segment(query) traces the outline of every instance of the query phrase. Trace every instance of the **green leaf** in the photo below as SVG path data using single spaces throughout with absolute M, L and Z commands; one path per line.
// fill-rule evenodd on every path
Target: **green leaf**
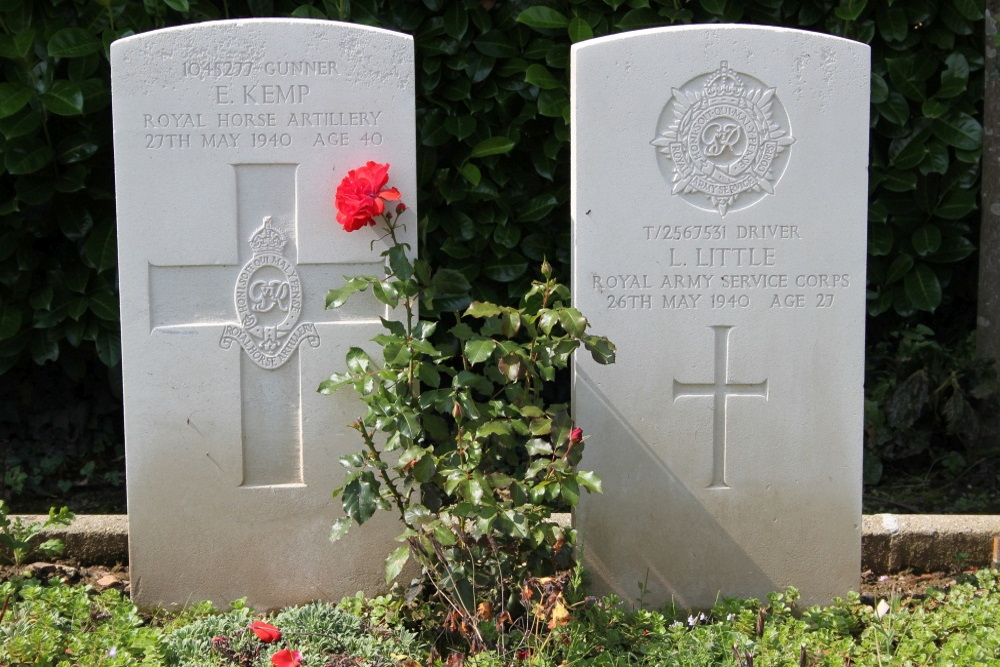
M 867 0 L 841 0 L 839 6 L 834 10 L 837 17 L 846 21 L 856 21 L 865 9 L 867 5 Z
M 484 438 L 490 435 L 509 435 L 512 431 L 512 427 L 510 421 L 500 420 L 492 420 L 480 426 L 477 430 L 477 437 L 481 437 Z
M 904 254 L 899 254 L 893 261 L 888 268 L 885 279 L 885 284 L 890 285 L 903 279 L 910 271 L 914 264 L 914 260 L 910 255 Z
M 469 157 L 476 158 L 508 153 L 512 150 L 516 142 L 506 137 L 499 136 L 483 140 L 474 147 Z
M 413 467 L 411 472 L 416 482 L 421 484 L 426 483 L 432 480 L 436 472 L 435 460 L 433 455 L 427 454 L 417 461 Z
M 464 350 L 465 355 L 468 361 L 472 364 L 482 363 L 488 360 L 496 348 L 496 341 L 489 339 L 483 339 L 479 340 L 470 340 L 465 343 Z
M 291 15 L 296 18 L 304 18 L 326 20 L 330 17 L 325 13 L 317 8 L 310 5 L 301 5 L 292 11 Z M 186 10 L 178 10 L 181 11 L 188 11 Z M 186 3 L 189 0 L 185 0 Z
M 559 321 L 565 331 L 572 336 L 579 337 L 583 336 L 587 325 L 587 320 L 576 308 L 564 308 L 559 313 Z
M 0 340 L 4 340 L 12 337 L 19 332 L 22 320 L 21 311 L 11 306 L 0 306 Z
M 585 348 L 590 351 L 593 359 L 598 363 L 604 365 L 610 364 L 615 362 L 616 354 L 616 348 L 614 344 L 605 337 L 597 336 L 586 336 L 584 339 Z
M 503 258 L 495 260 L 483 266 L 483 273 L 491 279 L 500 282 L 511 282 L 524 275 L 527 270 L 528 262 L 521 256 L 515 253 L 511 253 Z
M 471 163 L 466 163 L 458 168 L 459 173 L 473 186 L 478 186 L 481 181 L 481 171 L 477 166 Z
M 931 261 L 948 264 L 952 264 L 960 261 L 971 255 L 975 250 L 974 244 L 966 238 L 957 236 L 944 238 L 938 251 L 932 257 L 926 258 Z
M 576 478 L 578 483 L 589 491 L 596 493 L 602 493 L 602 484 L 600 479 L 593 471 L 578 471 L 576 474 Z
M 894 90 L 889 93 L 888 98 L 884 103 L 876 104 L 876 107 L 882 117 L 892 124 L 901 126 L 905 124 L 910 115 L 909 104 L 902 94 Z
M 933 312 L 941 302 L 942 296 L 942 289 L 937 276 L 933 270 L 924 264 L 917 264 L 912 271 L 908 273 L 904 279 L 904 289 L 907 297 L 916 309 L 926 311 Z
M 976 21 L 980 20 L 984 17 L 982 0 L 951 0 L 951 3 L 960 14 L 966 19 L 970 21 Z
M 16 60 L 25 58 L 30 50 L 34 42 L 36 33 L 34 29 L 29 28 L 22 28 L 16 35 L 0 35 L 0 57 Z M 4 11 L 1 6 L 0 11 Z
M 937 251 L 941 245 L 942 235 L 940 229 L 934 225 L 924 225 L 918 229 L 912 234 L 911 239 L 914 249 L 919 256 L 924 257 Z
M 569 20 L 565 15 L 558 11 L 549 7 L 541 6 L 526 8 L 517 16 L 516 21 L 533 28 L 552 29 L 560 29 L 569 27 Z
M 887 225 L 872 225 L 869 230 L 868 249 L 868 253 L 873 256 L 885 256 L 891 251 L 894 241 L 894 236 L 891 228 Z
M 89 309 L 98 317 L 109 322 L 116 323 L 120 320 L 119 305 L 119 301 L 115 294 L 108 291 L 95 293 L 89 296 Z
M 352 524 L 352 520 L 349 516 L 345 516 L 338 519 L 333 525 L 329 537 L 330 542 L 335 542 L 347 534 Z
M 4 157 L 4 166 L 11 175 L 22 175 L 37 172 L 51 163 L 53 157 L 52 150 L 46 145 L 39 142 L 30 142 L 23 144 L 8 145 Z
M 387 584 L 392 582 L 401 572 L 405 564 L 408 560 L 410 556 L 409 545 L 405 545 L 400 547 L 387 557 L 385 564 L 385 575 Z
M 578 17 L 575 17 L 569 21 L 568 32 L 571 42 L 575 43 L 587 40 L 593 38 L 593 31 L 590 25 L 584 20 Z
M 183 13 L 187 13 L 190 9 L 189 0 L 163 0 L 168 6 L 176 11 Z M 324 18 L 329 18 L 325 16 L 321 16 Z
M 406 281 L 410 280 L 414 273 L 413 266 L 406 254 L 405 248 L 401 245 L 393 245 L 388 252 L 388 259 L 390 268 L 392 272 L 399 280 Z
M 55 58 L 80 58 L 101 51 L 103 47 L 100 38 L 83 29 L 75 27 L 68 27 L 57 31 L 50 38 L 47 46 L 49 56 Z
M 348 516 L 353 519 L 360 525 L 372 517 L 377 508 L 379 483 L 371 471 L 363 471 L 346 484 L 343 491 L 343 507 Z
M 550 213 L 558 204 L 558 198 L 553 194 L 549 193 L 545 193 L 527 201 L 519 211 L 518 219 L 523 222 L 532 222 L 540 220 Z
M 941 86 L 935 94 L 935 98 L 950 98 L 960 95 L 966 91 L 968 85 L 970 70 L 969 64 L 965 56 L 960 53 L 952 53 L 945 59 L 946 69 L 941 74 Z
M 934 212 L 937 216 L 947 220 L 959 220 L 964 218 L 977 208 L 977 198 L 978 192 L 973 189 L 952 189 L 940 204 L 935 208 Z
M 569 506 L 574 506 L 578 503 L 580 495 L 579 485 L 575 477 L 568 477 L 560 483 L 561 497 Z
M 352 373 L 359 374 L 366 374 L 369 368 L 371 360 L 367 353 L 362 349 L 358 347 L 351 347 L 346 356 L 346 363 L 348 368 Z
M 925 142 L 921 140 L 919 136 L 912 135 L 907 137 L 896 139 L 891 142 L 889 148 L 889 156 L 890 162 L 895 169 L 908 170 L 917 166 L 924 158 L 928 151 Z
M 525 81 L 542 89 L 556 89 L 562 87 L 562 82 L 554 76 L 551 73 L 545 66 L 536 63 L 528 66 L 525 73 Z
M 34 94 L 30 88 L 10 83 L 0 83 L 0 118 L 4 118 L 11 115 L 21 110 L 32 98 Z
M 636 8 L 629 11 L 616 23 L 616 28 L 621 31 L 633 31 L 663 25 L 664 21 L 654 10 L 646 7 L 644 8 Z
M 104 331 L 95 340 L 98 356 L 102 363 L 110 368 L 115 368 L 121 361 L 121 339 L 120 335 L 117 331 L 113 333 Z
M 885 61 L 894 90 L 899 92 L 912 101 L 922 102 L 926 96 L 924 82 L 918 79 L 914 70 L 915 64 L 915 56 L 893 58 L 886 58 Z
M 877 14 L 877 23 L 880 33 L 885 40 L 889 42 L 896 41 L 902 41 L 907 37 L 908 25 L 907 18 L 905 10 L 900 7 L 894 7 L 884 8 L 884 6 L 879 6 L 879 10 Z
M 542 438 L 532 438 L 525 443 L 526 451 L 529 456 L 551 455 L 553 450 L 551 444 L 546 440 Z
M 474 41 L 474 45 L 477 50 L 486 55 L 497 58 L 512 58 L 518 56 L 520 51 L 511 41 L 506 31 L 494 29 L 484 34 Z
M 471 285 L 461 272 L 451 269 L 441 269 L 435 273 L 432 279 L 432 284 L 437 293 L 436 296 L 448 296 L 467 295 L 471 289 Z
M 975 150 L 982 147 L 983 128 L 979 121 L 970 115 L 963 112 L 957 112 L 933 121 L 933 131 L 934 135 L 949 145 L 966 150 Z
M 84 98 L 82 91 L 76 83 L 65 80 L 56 80 L 41 96 L 41 102 L 46 109 L 57 115 L 69 116 L 82 114 Z
M 345 277 L 345 284 L 337 288 L 328 291 L 325 301 L 325 309 L 337 308 L 343 305 L 352 294 L 366 289 L 370 283 L 376 282 L 377 278 L 366 276 L 358 276 L 354 277 Z
M 445 33 L 453 39 L 460 40 L 464 37 L 468 29 L 469 21 L 469 12 L 462 2 L 449 2 L 444 15 L 444 27 Z
M 888 99 L 889 89 L 882 76 L 873 71 L 870 78 L 871 82 L 871 98 L 870 100 L 872 104 L 879 104 L 884 102 Z
M 84 257 L 87 264 L 98 272 L 101 272 L 114 267 L 117 263 L 117 246 L 114 225 L 108 221 L 96 226 L 87 238 L 84 244 Z
M 35 132 L 40 126 L 44 117 L 43 113 L 34 110 L 30 108 L 23 108 L 22 110 L 9 116 L 4 117 L 0 113 L 0 131 L 6 139 L 10 140 L 29 135 Z M 0 91 L 0 107 L 7 101 Z M 0 84 L 1 87 L 7 84 Z

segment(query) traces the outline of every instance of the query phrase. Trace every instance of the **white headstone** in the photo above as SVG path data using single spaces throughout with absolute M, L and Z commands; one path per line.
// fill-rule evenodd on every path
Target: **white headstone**
M 576 422 L 593 437 L 582 464 L 603 477 L 604 496 L 583 497 L 576 517 L 586 560 L 599 587 L 631 600 L 646 586 L 645 602 L 709 608 L 721 595 L 760 596 L 792 585 L 810 602 L 845 594 L 859 584 L 870 48 L 844 39 L 787 29 L 726 25 L 654 29 L 588 41 L 572 49 L 573 303 L 619 347 L 615 365 L 597 368 L 585 355 L 576 358 L 573 401 Z
M 334 545 L 327 540 L 339 510 L 330 497 L 345 473 L 337 458 L 363 446 L 351 424 L 364 410 L 349 390 L 327 397 L 315 392 L 321 381 L 342 368 L 348 347 L 362 345 L 382 329 L 378 318 L 389 314 L 367 292 L 338 310 L 324 310 L 325 294 L 348 274 L 383 274 L 379 253 L 386 246 L 373 226 L 348 234 L 335 222 L 334 191 L 345 174 L 369 160 L 390 164 L 390 184 L 401 189 L 410 208 L 405 239 L 416 249 L 415 123 L 413 38 L 384 30 L 324 21 L 267 19 L 211 22 L 151 32 L 114 42 L 111 50 L 125 408 L 126 456 L 132 595 L 140 604 L 178 604 L 207 599 L 223 605 L 246 595 L 254 606 L 267 608 L 377 589 L 383 578 L 380 554 L 389 554 L 397 527 L 391 521 L 355 532 Z

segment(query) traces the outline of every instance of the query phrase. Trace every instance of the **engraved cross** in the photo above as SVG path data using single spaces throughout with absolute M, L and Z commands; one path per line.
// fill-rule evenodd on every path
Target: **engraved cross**
M 730 396 L 747 396 L 768 398 L 767 379 L 753 384 L 728 382 L 729 333 L 734 327 L 729 325 L 717 325 L 711 327 L 714 331 L 714 378 L 712 383 L 686 383 L 673 379 L 673 401 L 685 397 L 705 397 L 710 396 L 714 398 L 713 415 L 713 464 L 712 481 L 708 488 L 730 488 L 726 481 L 727 411 L 727 401 Z
M 296 164 L 236 164 L 235 169 L 236 246 L 233 255 L 215 263 L 197 263 L 149 267 L 150 333 L 168 335 L 203 334 L 215 337 L 218 355 L 239 354 L 239 390 L 241 402 L 242 487 L 261 487 L 305 484 L 302 467 L 302 392 L 315 389 L 301 386 L 301 351 L 295 350 L 299 341 L 308 341 L 312 347 L 319 347 L 329 327 L 360 322 L 377 322 L 384 310 L 325 311 L 323 300 L 326 290 L 337 285 L 344 274 L 356 273 L 379 274 L 382 264 L 298 264 Z M 286 242 L 280 252 L 274 243 Z M 261 240 L 262 231 L 271 238 Z

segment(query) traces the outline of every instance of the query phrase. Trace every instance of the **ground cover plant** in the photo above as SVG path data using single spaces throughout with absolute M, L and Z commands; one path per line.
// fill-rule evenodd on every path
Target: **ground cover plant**
M 383 597 L 367 601 L 360 595 L 333 605 L 319 602 L 264 617 L 238 602 L 222 613 L 202 603 L 179 614 L 142 614 L 117 590 L 98 592 L 89 586 L 70 586 L 58 579 L 15 578 L 0 583 L 0 664 L 11 667 L 32 665 L 106 667 L 135 665 L 200 667 L 298 665 L 305 667 L 372 665 L 433 666 L 591 665 L 596 666 L 657 665 L 709 666 L 946 664 L 951 665 L 992 664 L 1000 660 L 1000 573 L 992 569 L 958 575 L 949 591 L 930 589 L 923 596 L 874 598 L 866 602 L 855 592 L 824 607 L 801 608 L 794 589 L 770 595 L 766 600 L 722 600 L 710 610 L 644 609 L 639 599 L 629 600 L 584 598 L 582 589 L 572 586 L 567 591 L 570 616 L 565 623 L 550 628 L 540 618 L 541 630 L 509 650 L 494 649 L 471 655 L 432 632 L 414 634 L 402 600 Z

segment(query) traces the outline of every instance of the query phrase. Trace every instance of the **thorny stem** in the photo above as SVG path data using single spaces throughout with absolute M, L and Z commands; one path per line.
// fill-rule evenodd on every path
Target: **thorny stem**
M 405 502 L 395 485 L 389 477 L 384 467 L 376 465 L 380 475 L 393 497 L 395 503 L 399 512 L 402 523 L 410 530 L 416 530 L 406 519 L 405 512 Z M 365 445 L 377 461 L 381 462 L 381 455 L 375 444 L 371 434 L 367 430 L 361 420 L 357 420 L 355 428 L 361 433 Z

